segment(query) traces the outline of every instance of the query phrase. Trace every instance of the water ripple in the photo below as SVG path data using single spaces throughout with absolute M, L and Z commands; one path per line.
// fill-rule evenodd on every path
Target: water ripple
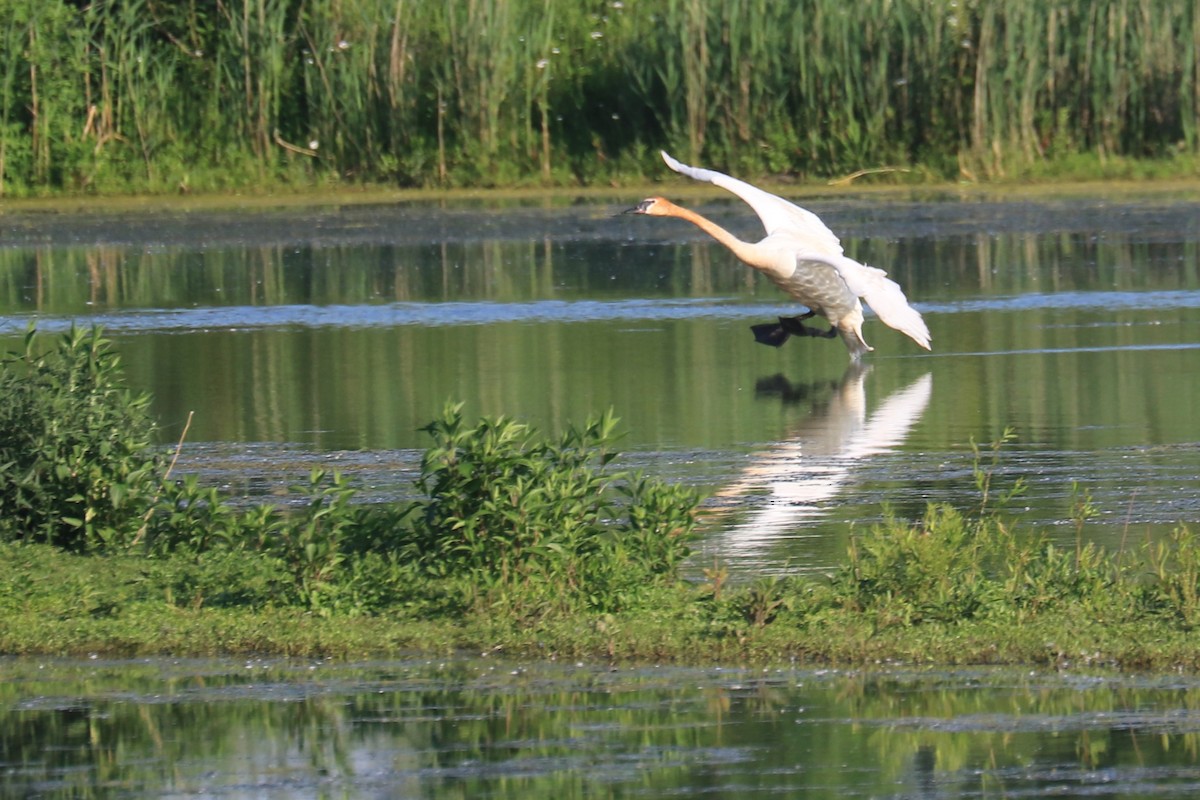
M 606 321 L 660 321 L 690 319 L 742 319 L 795 313 L 795 306 L 730 302 L 726 297 L 678 299 L 627 299 L 611 301 L 565 301 L 412 303 L 404 302 L 370 305 L 317 305 L 239 306 L 174 309 L 153 308 L 71 315 L 29 313 L 0 316 L 0 334 L 21 332 L 32 322 L 45 331 L 65 330 L 72 324 L 96 324 L 115 332 L 176 332 L 219 329 L 310 328 L 381 328 L 412 325 L 429 327 L 515 323 L 552 323 Z M 1094 310 L 1098 311 L 1184 309 L 1200 308 L 1200 290 L 1137 292 L 1069 292 L 955 300 L 914 304 L 924 313 L 940 314 L 1023 311 L 1039 309 Z
M 1164 290 L 1160 291 L 1130 292 L 1126 291 L 1103 292 L 1087 291 L 1044 293 L 1028 293 L 1014 296 L 973 298 L 955 301 L 914 304 L 924 313 L 956 313 L 988 311 L 1017 311 L 1051 309 L 1092 310 L 1148 310 L 1200 308 L 1200 290 Z

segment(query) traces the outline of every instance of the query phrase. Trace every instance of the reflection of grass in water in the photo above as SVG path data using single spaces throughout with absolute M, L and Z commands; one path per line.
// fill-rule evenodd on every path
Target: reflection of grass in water
M 327 788 L 426 770 L 436 782 L 454 768 L 473 781 L 496 777 L 529 797 L 571 797 L 582 776 L 604 776 L 606 786 L 654 781 L 659 788 L 712 781 L 703 768 L 721 765 L 724 779 L 753 774 L 760 786 L 844 786 L 853 793 L 935 779 L 938 788 L 991 786 L 1011 792 L 1036 784 L 1052 769 L 1054 786 L 1068 785 L 1072 763 L 1087 769 L 1105 763 L 1105 787 L 1113 788 L 1151 763 L 1156 780 L 1168 781 L 1173 768 L 1190 769 L 1197 735 L 1191 732 L 1200 700 L 1194 688 L 1139 678 L 1100 680 L 1011 671 L 936 672 L 899 669 L 829 672 L 783 669 L 611 669 L 606 665 L 528 664 L 496 658 L 453 658 L 376 664 L 248 661 L 7 662 L 0 700 L 21 711 L 0 718 L 5 740 L 21 742 L 25 769 L 10 778 L 12 787 L 36 774 L 33 764 L 64 770 L 73 758 L 107 757 L 104 776 L 119 772 L 149 789 L 164 763 L 175 785 L 204 769 L 206 789 L 262 771 L 257 788 L 285 780 L 292 791 L 311 778 Z M 280 767 L 278 748 L 313 729 L 323 734 L 310 745 L 297 745 L 307 758 Z M 391 754 L 403 743 L 406 758 L 371 770 L 373 752 Z M 96 770 L 73 769 L 61 785 L 96 781 Z M 87 735 L 88 747 L 66 748 Z

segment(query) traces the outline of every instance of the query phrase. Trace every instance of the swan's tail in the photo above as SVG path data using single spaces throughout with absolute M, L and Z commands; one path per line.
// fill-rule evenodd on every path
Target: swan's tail
M 860 322 L 859 326 L 839 325 L 837 330 L 842 340 L 848 349 L 852 362 L 857 363 L 861 361 L 863 355 L 875 349 L 866 343 L 861 331 Z
M 866 303 L 885 324 L 905 334 L 926 350 L 930 350 L 930 333 L 920 313 L 910 306 L 900 285 L 891 280 L 883 270 L 861 264 L 844 256 L 827 260 L 835 265 L 851 290 Z

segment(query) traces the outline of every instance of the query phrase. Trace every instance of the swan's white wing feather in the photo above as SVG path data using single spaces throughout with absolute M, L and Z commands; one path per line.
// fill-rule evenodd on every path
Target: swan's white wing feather
M 835 268 L 852 292 L 864 301 L 885 324 L 907 335 L 923 348 L 930 350 L 930 333 L 920 313 L 910 306 L 900 285 L 889 278 L 884 270 L 862 264 L 844 255 L 831 255 L 809 252 L 797 252 L 797 262 L 814 261 L 827 264 Z
M 696 180 L 710 183 L 734 193 L 751 206 L 762 222 L 767 234 L 786 234 L 802 242 L 816 252 L 828 254 L 839 254 L 843 252 L 838 238 L 815 214 L 784 199 L 727 175 L 713 170 L 693 167 L 681 163 L 664 151 L 660 151 L 665 162 L 672 170 Z

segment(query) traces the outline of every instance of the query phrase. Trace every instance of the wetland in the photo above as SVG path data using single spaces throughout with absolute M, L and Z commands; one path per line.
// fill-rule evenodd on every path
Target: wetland
M 970 489 L 970 443 L 992 441 L 1007 427 L 1017 432 L 1001 468 L 1008 479 L 1026 478 L 1025 512 L 1029 521 L 1065 529 L 1075 482 L 1091 491 L 1098 512 L 1087 524 L 1089 538 L 1110 546 L 1156 536 L 1200 516 L 1200 206 L 1193 194 L 899 200 L 864 194 L 806 201 L 840 236 L 849 255 L 887 269 L 927 318 L 936 344 L 928 355 L 869 317 L 865 335 L 876 348 L 863 372 L 850 371 L 837 341 L 794 341 L 777 351 L 754 345 L 747 327 L 793 309 L 771 287 L 684 223 L 621 216 L 622 205 L 593 197 L 581 200 L 368 204 L 281 209 L 7 214 L 0 218 L 0 337 L 15 343 L 31 321 L 49 332 L 72 324 L 100 324 L 119 349 L 132 387 L 151 392 L 165 447 L 178 438 L 190 412 L 196 413 L 177 467 L 246 497 L 273 497 L 315 464 L 337 467 L 371 500 L 406 496 L 424 439 L 419 429 L 451 398 L 466 402 L 467 414 L 511 414 L 551 433 L 611 407 L 627 432 L 620 449 L 640 469 L 703 490 L 712 516 L 696 563 L 720 559 L 740 574 L 826 570 L 844 553 L 850 529 L 881 519 L 885 506 L 907 518 Z M 758 223 L 739 201 L 697 201 L 700 211 L 749 238 Z
M 863 369 L 849 369 L 839 342 L 794 341 L 777 351 L 754 345 L 747 326 L 793 311 L 767 286 L 685 225 L 649 225 L 604 202 L 355 206 L 223 212 L 0 216 L 0 334 L 15 348 L 31 321 L 48 333 L 97 322 L 116 343 L 130 385 L 149 394 L 168 449 L 195 413 L 175 468 L 246 502 L 282 502 L 312 466 L 341 470 L 366 503 L 409 498 L 426 441 L 419 429 L 453 396 L 476 414 L 512 414 L 552 433 L 610 406 L 623 421 L 622 456 L 647 473 L 700 490 L 707 498 L 686 579 L 700 585 L 722 564 L 732 584 L 828 573 L 845 563 L 848 547 L 876 522 L 919 520 L 930 503 L 976 504 L 976 444 L 1016 431 L 996 465 L 996 485 L 1027 484 L 1012 510 L 1069 552 L 1086 541 L 1118 553 L 1162 539 L 1200 517 L 1200 202 L 1158 194 L 1142 198 L 903 199 L 854 196 L 810 201 L 856 259 L 886 267 L 928 321 L 935 341 L 930 355 L 868 318 L 866 337 L 876 348 Z M 518 660 L 467 653 L 448 638 L 439 657 L 406 656 L 367 626 L 353 653 L 383 645 L 387 660 L 258 658 L 7 658 L 0 660 L 0 758 L 5 796 L 424 797 L 610 797 L 775 794 L 866 797 L 1191 796 L 1197 788 L 1197 684 L 1186 659 L 1159 655 L 1153 675 L 1119 672 L 1031 620 L 998 620 L 1038 655 L 1036 668 L 925 667 L 923 653 L 987 660 L 988 626 L 931 634 L 894 648 L 881 615 L 846 634 L 861 641 L 820 655 L 861 665 L 832 670 L 753 645 L 774 632 L 742 622 L 699 639 L 709 656 L 658 663 L 652 647 L 630 661 L 594 658 L 629 620 L 604 616 L 584 622 L 598 645 L 539 657 L 535 632 Z M 319 653 L 343 622 L 318 616 L 205 616 L 178 611 L 177 628 L 228 626 L 216 639 L 234 652 L 266 642 Z M 1104 585 L 1081 610 L 1130 653 L 1188 641 L 1187 629 L 1105 624 Z M 749 237 L 753 219 L 736 203 L 708 200 L 699 209 Z M 91 609 L 98 630 L 124 635 L 140 618 L 118 605 Z M 56 575 L 87 608 L 89 564 L 83 559 Z M 59 607 L 58 648 L 81 652 L 70 610 Z M 1088 488 L 1092 513 L 1078 514 L 1076 485 Z M 149 631 L 168 650 L 175 630 Z

